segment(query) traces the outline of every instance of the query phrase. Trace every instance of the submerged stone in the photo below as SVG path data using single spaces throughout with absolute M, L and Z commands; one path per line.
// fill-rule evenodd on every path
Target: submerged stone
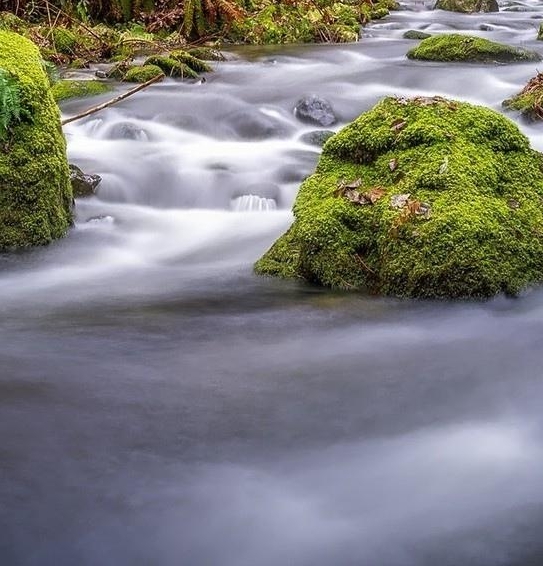
M 449 298 L 490 297 L 502 292 L 516 294 L 529 285 L 543 281 L 543 157 L 529 146 L 528 140 L 511 121 L 490 109 L 436 97 L 419 97 L 411 99 L 386 98 L 326 142 L 316 172 L 303 182 L 294 206 L 294 224 L 255 265 L 257 273 L 299 278 L 331 288 L 363 290 L 374 293 L 404 297 Z
M 496 62 L 509 63 L 541 60 L 540 55 L 536 52 L 495 42 L 479 37 L 456 34 L 443 34 L 424 39 L 419 45 L 408 52 L 407 57 L 411 59 L 434 61 L 459 61 L 492 63 Z
M 335 132 L 328 130 L 316 130 L 304 133 L 300 138 L 302 142 L 319 147 L 322 147 L 327 140 L 335 134 Z
M 29 40 L 10 32 L 0 31 L 0 67 L 16 86 L 20 119 L 12 121 L 0 143 L 0 250 L 11 249 L 46 244 L 64 235 L 71 224 L 72 191 L 70 184 L 65 142 L 61 128 L 59 110 L 52 96 L 48 79 L 43 67 L 39 51 Z M 0 111 L 5 111 L 6 100 L 0 97 Z

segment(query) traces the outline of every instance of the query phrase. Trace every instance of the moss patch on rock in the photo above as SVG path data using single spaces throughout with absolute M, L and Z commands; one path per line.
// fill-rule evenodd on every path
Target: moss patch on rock
M 52 90 L 53 95 L 56 101 L 66 100 L 72 98 L 78 98 L 94 96 L 106 93 L 111 91 L 112 87 L 110 84 L 96 80 L 72 80 L 66 79 L 58 82 L 53 85 Z
M 124 76 L 122 80 L 127 82 L 144 83 L 154 78 L 164 74 L 162 70 L 155 65 L 151 65 L 147 64 L 142 66 L 135 66 L 128 69 Z
M 520 111 L 523 116 L 531 120 L 543 120 L 543 73 L 539 73 L 533 77 L 521 91 L 511 98 L 503 101 L 503 106 L 508 109 Z
M 437 0 L 434 9 L 440 9 L 450 11 L 466 13 L 483 12 L 499 12 L 499 6 L 497 0 Z
M 6 139 L 0 145 L 0 251 L 45 244 L 64 236 L 72 220 L 71 211 L 72 197 L 64 137 L 61 130 L 59 110 L 52 96 L 48 79 L 43 69 L 39 51 L 31 42 L 15 33 L 0 31 L 0 68 L 9 73 L 18 84 L 22 115 L 22 119 L 11 127 Z
M 198 77 L 198 73 L 196 72 L 187 65 L 171 57 L 155 55 L 150 57 L 145 61 L 144 65 L 151 65 L 159 67 L 163 71 L 166 76 L 184 79 L 195 79 Z
M 543 280 L 543 161 L 514 123 L 490 109 L 436 97 L 418 99 L 386 98 L 326 142 L 315 173 L 302 184 L 294 206 L 295 221 L 291 227 L 255 265 L 257 273 L 301 278 L 332 288 L 365 290 L 370 292 L 401 297 L 441 298 L 490 297 L 502 292 L 514 295 L 529 285 Z
M 406 57 L 413 59 L 432 61 L 461 61 L 491 63 L 495 62 L 508 63 L 534 61 L 538 61 L 542 58 L 535 52 L 495 42 L 482 38 L 457 34 L 445 34 L 443 35 L 433 36 L 423 40 L 419 45 L 408 52 Z
M 181 50 L 171 51 L 170 56 L 171 58 L 183 63 L 197 73 L 208 72 L 212 72 L 213 68 L 209 64 L 186 51 Z

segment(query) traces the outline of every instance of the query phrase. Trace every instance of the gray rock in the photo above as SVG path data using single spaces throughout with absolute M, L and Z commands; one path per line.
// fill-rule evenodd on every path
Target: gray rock
M 337 118 L 329 101 L 316 95 L 310 95 L 299 100 L 294 109 L 295 116 L 302 121 L 317 124 L 324 127 L 328 127 L 337 122 Z
M 403 35 L 403 39 L 421 40 L 425 39 L 431 36 L 431 34 L 418 30 L 407 30 Z
M 96 190 L 102 179 L 99 175 L 91 175 L 85 174 L 78 166 L 71 164 L 69 165 L 70 171 L 70 179 L 72 187 L 73 196 L 78 198 L 91 196 L 95 194 Z
M 328 130 L 316 130 L 314 131 L 308 132 L 302 135 L 300 138 L 301 141 L 310 145 L 322 147 L 327 140 L 335 134 L 335 132 Z

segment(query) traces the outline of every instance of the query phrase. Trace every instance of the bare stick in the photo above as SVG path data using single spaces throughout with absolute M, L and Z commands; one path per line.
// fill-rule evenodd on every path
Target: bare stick
M 144 89 L 156 82 L 163 79 L 166 75 L 161 74 L 114 98 L 104 103 L 88 109 L 81 113 L 66 119 L 61 122 L 62 126 L 72 122 L 93 114 L 101 110 L 111 106 Z

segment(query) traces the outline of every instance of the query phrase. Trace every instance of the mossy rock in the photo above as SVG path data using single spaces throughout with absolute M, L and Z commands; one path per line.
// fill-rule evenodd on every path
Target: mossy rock
M 62 80 L 53 85 L 52 92 L 56 102 L 73 98 L 80 98 L 100 95 L 111 91 L 112 87 L 110 84 L 96 80 Z
M 73 197 L 70 184 L 65 142 L 61 127 L 59 110 L 52 96 L 48 79 L 43 69 L 39 51 L 29 40 L 10 32 L 0 31 L 0 68 L 10 74 L 18 85 L 22 119 L 11 127 L 7 137 L 0 145 L 0 250 L 6 250 L 46 244 L 65 235 L 72 221 L 71 209 Z
M 185 78 L 194 79 L 198 78 L 198 73 L 191 69 L 188 65 L 170 57 L 154 55 L 150 57 L 145 61 L 144 65 L 153 65 L 158 67 L 163 71 L 166 76 L 185 79 Z
M 22 33 L 29 26 L 22 19 L 10 12 L 4 11 L 0 11 L 0 30 L 8 31 L 12 31 L 18 33 Z
M 170 53 L 170 57 L 175 60 L 185 64 L 190 68 L 197 73 L 208 72 L 212 72 L 213 68 L 209 64 L 193 55 L 185 51 L 181 50 L 177 50 Z
M 127 82 L 144 83 L 152 79 L 161 75 L 164 76 L 163 70 L 154 65 L 144 65 L 142 66 L 135 66 L 128 69 L 122 80 Z
M 539 120 L 543 120 L 543 73 L 539 73 L 532 78 L 522 90 L 511 98 L 503 101 L 502 105 L 508 109 L 520 111 L 523 116 L 528 119 L 534 121 Z
M 78 39 L 74 32 L 68 29 L 61 27 L 55 27 L 50 31 L 53 44 L 58 52 L 67 55 L 72 55 L 77 52 L 78 43 Z
M 299 278 L 333 288 L 361 290 L 400 297 L 440 298 L 485 298 L 501 293 L 516 294 L 529 285 L 543 281 L 543 156 L 530 148 L 529 142 L 512 121 L 489 109 L 438 97 L 417 99 L 386 98 L 326 142 L 315 173 L 302 184 L 293 208 L 295 220 L 290 228 L 255 265 L 256 273 Z
M 491 41 L 473 36 L 454 34 L 444 34 L 430 37 L 422 41 L 419 45 L 408 52 L 406 57 L 413 59 L 432 61 L 457 61 L 491 63 L 495 62 L 508 63 L 534 61 L 540 61 L 541 57 L 535 52 Z
M 227 59 L 225 57 L 219 50 L 208 47 L 195 47 L 188 50 L 189 54 L 198 59 L 205 61 L 224 61 Z
M 484 12 L 499 12 L 499 6 L 497 0 L 437 0 L 434 9 L 440 9 L 448 11 L 467 13 Z
M 540 24 L 537 37 L 537 40 L 543 40 L 543 24 Z
M 403 38 L 405 39 L 418 40 L 422 40 L 431 37 L 431 34 L 418 30 L 408 30 L 403 34 Z

